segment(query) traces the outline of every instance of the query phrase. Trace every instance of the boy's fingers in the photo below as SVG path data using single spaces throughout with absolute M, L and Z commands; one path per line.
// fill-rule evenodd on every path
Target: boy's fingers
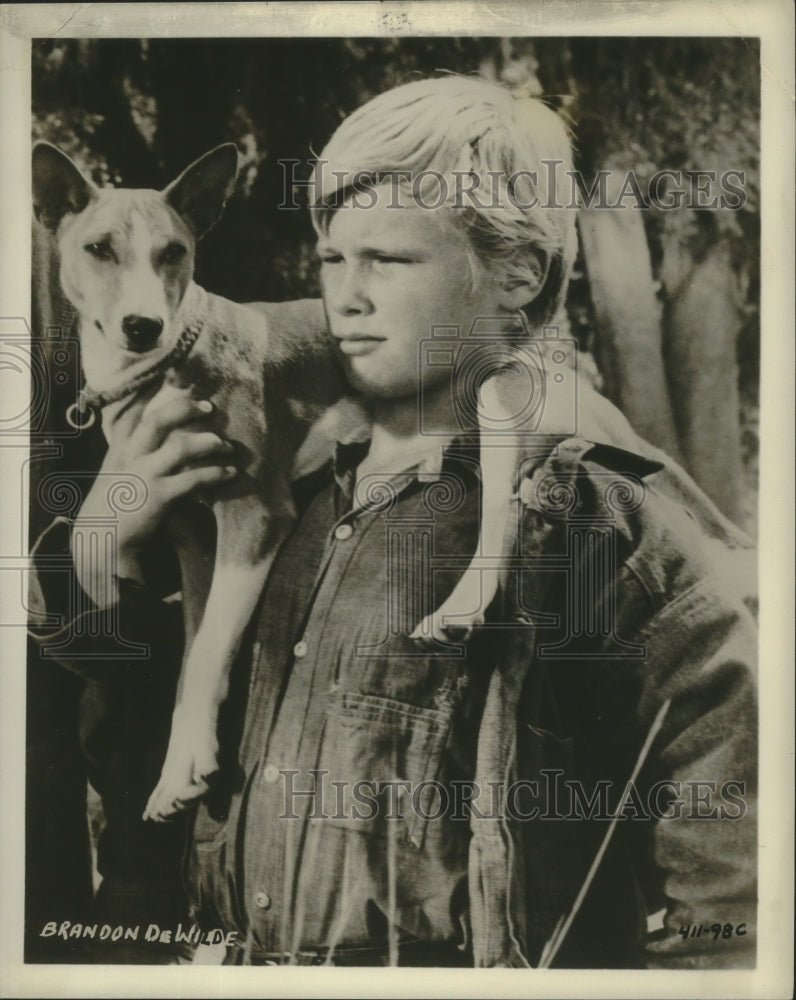
M 124 438 L 129 438 L 135 431 L 142 418 L 143 413 L 147 405 L 147 399 L 136 398 L 116 416 L 113 421 L 113 430 L 114 436 L 118 435 Z
M 233 466 L 205 466 L 197 468 L 186 470 L 169 477 L 167 481 L 168 485 L 169 499 L 176 499 L 203 488 L 229 481 L 236 475 L 237 469 Z
M 206 400 L 196 400 L 186 394 L 173 397 L 155 408 L 146 408 L 135 432 L 143 451 L 152 451 L 160 446 L 172 430 L 185 424 L 208 416 L 213 410 L 212 404 Z
M 212 432 L 177 432 L 170 434 L 165 443 L 154 455 L 154 472 L 168 474 L 189 463 L 216 458 L 218 464 L 228 464 L 234 450 L 230 444 Z

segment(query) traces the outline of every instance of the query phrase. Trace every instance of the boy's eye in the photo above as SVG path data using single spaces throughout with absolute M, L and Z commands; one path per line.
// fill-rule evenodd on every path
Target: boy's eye
M 163 263 L 170 265 L 174 265 L 180 262 L 184 257 L 187 252 L 186 247 L 179 243 L 175 242 L 171 242 L 165 248 L 161 256 Z
M 375 257 L 377 262 L 385 264 L 407 264 L 412 262 L 410 258 L 401 256 L 386 254 L 380 254 Z
M 381 253 L 373 252 L 367 254 L 367 259 L 374 263 L 381 264 L 405 264 L 414 263 L 413 258 L 406 256 L 388 253 Z M 335 264 L 344 262 L 344 256 L 340 253 L 329 251 L 319 252 L 318 256 L 322 264 Z
M 97 260 L 104 261 L 108 261 L 114 259 L 114 254 L 109 240 L 101 240 L 86 245 L 84 249 Z

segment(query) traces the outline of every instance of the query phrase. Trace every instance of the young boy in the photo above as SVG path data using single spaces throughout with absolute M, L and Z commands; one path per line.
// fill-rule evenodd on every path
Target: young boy
M 195 920 L 230 933 L 229 963 L 601 967 L 747 965 L 754 962 L 754 646 L 752 618 L 739 594 L 715 574 L 716 558 L 744 545 L 682 472 L 639 440 L 616 411 L 579 381 L 560 340 L 542 335 L 562 303 L 575 250 L 574 212 L 556 206 L 555 189 L 571 164 L 566 132 L 551 110 L 478 79 L 451 77 L 408 84 L 377 97 L 344 121 L 318 159 L 313 210 L 331 347 L 371 417 L 361 434 L 339 444 L 329 463 L 294 485 L 299 517 L 272 570 L 221 723 L 225 761 L 209 794 L 198 805 L 184 871 Z M 479 546 L 487 450 L 500 448 L 499 420 L 492 434 L 478 434 L 478 393 L 507 368 L 530 385 L 510 503 L 510 552 L 483 625 L 457 643 L 415 630 L 449 595 Z M 142 556 L 161 520 L 190 449 L 179 425 L 197 414 L 188 400 L 144 433 L 138 428 L 106 467 L 140 472 L 150 484 L 150 503 L 119 527 L 119 566 L 120 598 L 124 621 L 140 621 L 135 602 L 149 601 Z M 222 442 L 206 437 L 204 480 L 224 477 Z M 716 923 L 733 928 L 729 936 L 690 932 Z

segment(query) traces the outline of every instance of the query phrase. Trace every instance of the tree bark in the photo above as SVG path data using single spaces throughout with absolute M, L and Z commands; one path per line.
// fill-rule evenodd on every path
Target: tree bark
M 676 401 L 675 418 L 685 464 L 689 472 L 728 517 L 740 524 L 743 512 L 738 379 L 736 343 L 742 320 L 738 279 L 733 268 L 728 239 L 708 233 L 707 240 L 684 240 L 681 234 L 671 230 L 664 242 L 662 276 L 667 289 L 667 303 L 664 315 L 665 365 L 672 399 Z
M 593 208 L 581 208 L 579 221 L 583 252 L 598 329 L 595 353 L 604 382 L 605 393 L 624 413 L 639 434 L 678 460 L 680 453 L 663 364 L 660 306 L 656 297 L 649 251 L 641 213 L 633 208 Z

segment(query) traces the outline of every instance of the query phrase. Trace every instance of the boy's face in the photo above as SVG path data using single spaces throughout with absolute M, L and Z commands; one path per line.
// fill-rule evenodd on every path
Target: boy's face
M 330 331 L 350 385 L 367 396 L 378 398 L 416 397 L 420 377 L 426 389 L 450 380 L 450 371 L 447 367 L 420 365 L 420 342 L 429 338 L 435 325 L 457 326 L 466 337 L 475 315 L 498 315 L 497 286 L 468 250 L 467 238 L 449 218 L 450 209 L 428 210 L 404 196 L 400 209 L 386 207 L 394 201 L 391 184 L 375 186 L 376 203 L 361 195 L 359 206 L 350 200 L 333 213 L 327 235 L 320 237 L 317 250 L 321 259 L 321 283 Z

